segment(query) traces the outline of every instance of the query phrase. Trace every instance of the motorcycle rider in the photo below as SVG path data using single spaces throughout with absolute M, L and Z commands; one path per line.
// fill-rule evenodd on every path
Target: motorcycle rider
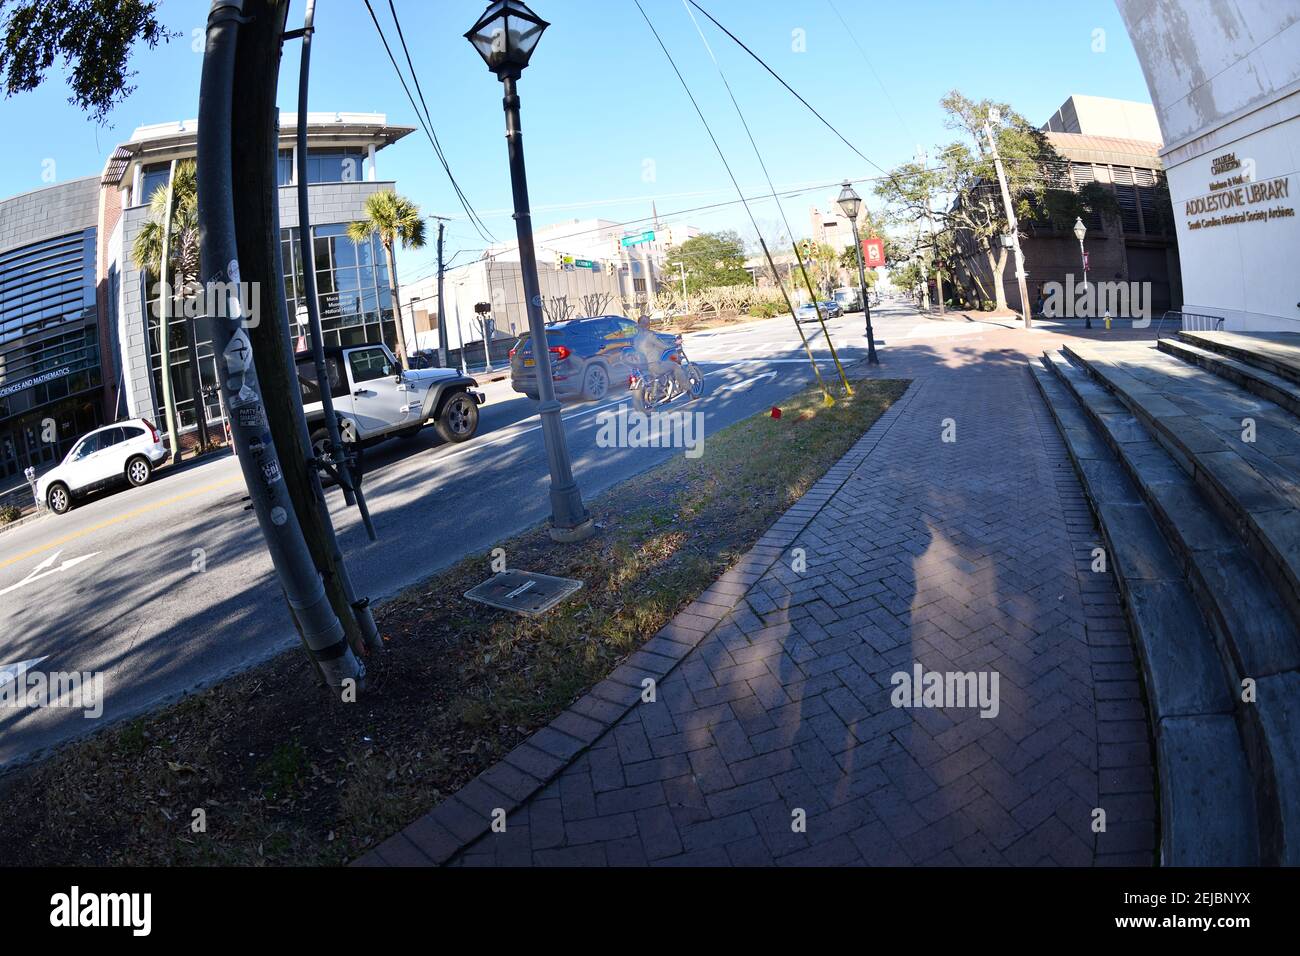
M 650 328 L 648 315 L 642 314 L 638 320 L 638 331 L 634 338 L 634 347 L 644 368 L 646 379 L 670 374 L 679 394 L 690 394 L 690 381 L 680 363 L 669 360 L 661 360 L 665 350 L 663 342 Z

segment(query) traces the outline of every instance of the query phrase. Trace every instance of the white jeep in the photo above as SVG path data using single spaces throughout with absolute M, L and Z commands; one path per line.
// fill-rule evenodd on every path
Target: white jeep
M 382 342 L 325 349 L 325 364 L 342 439 L 368 445 L 392 436 L 413 438 L 426 423 L 433 422 L 440 437 L 447 442 L 465 442 L 477 432 L 478 408 L 485 401 L 476 381 L 454 369 L 401 369 L 393 353 Z M 309 351 L 296 355 L 297 371 L 314 453 L 319 455 L 328 436 L 314 361 Z

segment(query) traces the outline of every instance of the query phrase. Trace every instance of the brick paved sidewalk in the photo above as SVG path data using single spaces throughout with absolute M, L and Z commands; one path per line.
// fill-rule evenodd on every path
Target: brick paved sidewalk
M 1048 346 L 1047 337 L 996 331 L 942 345 L 892 349 L 881 376 L 912 377 L 915 383 L 834 468 L 763 537 L 750 555 L 575 707 L 437 809 L 363 858 L 362 864 L 720 865 L 779 864 L 1150 864 L 1156 834 L 1150 744 L 1136 665 L 1112 576 L 1089 570 L 1098 534 L 1059 437 L 1024 368 L 1026 351 Z M 891 677 L 916 665 L 928 672 L 997 672 L 1000 692 L 997 716 L 984 718 L 976 708 L 897 708 L 891 705 Z M 656 702 L 639 700 L 644 677 L 657 678 Z M 504 833 L 488 829 L 496 807 L 506 810 Z M 1106 833 L 1093 833 L 1094 807 L 1106 810 Z M 796 547 L 804 550 L 806 569 L 795 571 Z M 955 442 L 942 441 L 945 425 L 955 426 Z

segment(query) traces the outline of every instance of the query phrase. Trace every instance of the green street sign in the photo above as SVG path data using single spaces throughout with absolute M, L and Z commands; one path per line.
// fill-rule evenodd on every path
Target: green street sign
M 585 269 L 590 269 L 595 270 L 597 267 L 593 260 L 577 259 L 572 263 L 576 268 Z
M 655 233 L 652 231 L 646 231 L 639 234 L 627 235 L 621 238 L 621 242 L 622 246 L 626 247 L 648 242 L 652 242 L 655 238 Z

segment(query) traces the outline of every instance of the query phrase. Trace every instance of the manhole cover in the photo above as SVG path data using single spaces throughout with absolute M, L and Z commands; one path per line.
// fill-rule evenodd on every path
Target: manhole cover
M 529 616 L 538 616 L 550 609 L 566 597 L 583 587 L 581 581 L 532 572 L 508 569 L 483 582 L 465 593 L 465 598 L 498 608 Z

